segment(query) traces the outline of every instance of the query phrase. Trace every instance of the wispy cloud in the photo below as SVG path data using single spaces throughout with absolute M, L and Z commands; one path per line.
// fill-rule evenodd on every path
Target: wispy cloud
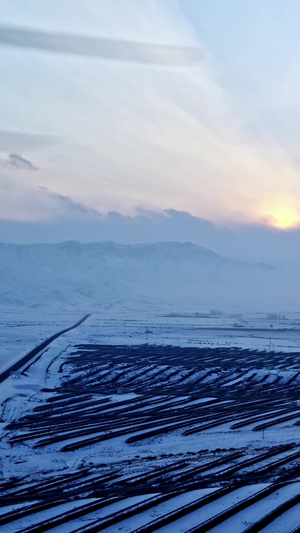
M 50 199 L 56 204 L 57 213 L 59 212 L 60 215 L 69 216 L 74 216 L 97 217 L 102 217 L 101 213 L 95 209 L 90 208 L 82 203 L 73 199 L 69 196 L 60 194 L 52 191 L 47 187 L 39 185 L 38 188 L 42 191 L 43 195 L 45 195 Z
M 18 131 L 0 130 L 0 152 L 12 152 L 18 150 L 34 150 L 46 146 L 50 146 L 59 142 L 58 138 L 41 134 L 25 133 Z
M 202 53 L 201 48 L 185 46 L 176 46 L 134 41 L 112 39 L 79 35 L 36 30 L 0 25 L 0 44 L 8 46 L 12 46 L 20 48 L 30 48 L 56 53 L 100 58 L 108 60 L 112 60 L 142 63 L 150 63 L 172 66 L 183 66 L 198 63 L 202 58 Z
M 15 168 L 20 169 L 25 169 L 34 171 L 38 170 L 38 167 L 37 167 L 29 160 L 25 158 L 20 154 L 16 153 L 10 153 L 7 160 L 7 164 Z
M 12 172 L 7 171 L 8 167 L 3 167 L 0 176 L 0 187 L 1 191 L 0 200 L 0 219 L 5 220 L 16 220 L 25 222 L 36 221 L 51 221 L 62 218 L 83 220 L 96 219 L 104 218 L 97 210 L 91 208 L 80 201 L 69 196 L 57 193 L 44 186 L 38 185 L 32 180 L 24 179 L 24 175 L 18 171 Z M 26 172 L 32 169 L 26 168 Z
M 101 212 L 116 211 L 132 215 L 137 207 L 188 211 L 203 218 L 218 221 L 250 221 L 269 220 L 281 204 L 300 213 L 300 170 L 287 145 L 274 136 L 272 128 L 262 128 L 260 137 L 249 126 L 249 117 L 240 111 L 245 101 L 238 102 L 224 82 L 226 75 L 214 59 L 212 50 L 202 44 L 179 8 L 185 3 L 174 0 L 130 0 L 91 0 L 77 2 L 62 0 L 54 7 L 51 1 L 28 0 L 31 9 L 12 8 L 9 20 L 29 27 L 48 28 L 46 32 L 14 27 L 0 26 L 3 79 L 0 102 L 2 127 L 12 123 L 20 131 L 29 131 L 54 132 L 57 137 L 66 141 L 55 144 L 45 137 L 0 133 L 0 149 L 6 153 L 21 153 L 33 161 L 32 149 L 40 147 L 38 181 L 60 194 Z M 181 60 L 186 51 L 184 43 L 190 44 L 192 50 L 201 50 L 201 62 L 189 63 L 189 68 L 172 68 L 147 64 L 112 61 L 98 61 L 98 57 L 138 61 L 154 54 L 163 57 L 166 50 Z M 221 24 L 224 31 L 235 29 L 229 19 L 216 21 L 215 32 Z M 277 96 L 272 92 L 268 99 L 273 119 Z M 264 84 L 260 68 L 258 77 L 267 92 L 273 87 L 271 78 Z M 55 57 L 49 53 L 24 53 L 26 49 L 57 52 Z M 254 90 L 249 116 L 254 116 L 256 94 Z M 242 72 L 246 71 L 242 47 L 239 53 Z M 43 199 L 57 208 L 54 198 L 44 194 Z M 236 55 L 236 51 L 228 41 L 228 53 Z M 108 36 L 108 39 L 95 39 L 91 34 Z M 164 43 L 153 49 L 147 43 Z M 52 31 L 54 27 L 60 28 L 60 33 Z M 72 17 L 67 15 L 72 5 Z M 293 135 L 295 150 L 297 135 Z M 254 48 L 250 39 L 251 55 Z M 241 101 L 246 92 L 241 90 Z M 175 43 L 170 49 L 168 43 Z
M 38 167 L 33 164 L 29 159 L 27 159 L 20 154 L 16 153 L 11 153 L 5 158 L 0 158 L 0 167 L 3 169 L 13 169 L 17 170 L 36 171 L 38 170 Z

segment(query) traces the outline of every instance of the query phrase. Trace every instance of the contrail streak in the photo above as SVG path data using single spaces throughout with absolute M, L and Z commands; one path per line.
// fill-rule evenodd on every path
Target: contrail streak
M 27 133 L 23 133 L 14 131 L 10 131 L 0 130 L 0 151 L 10 152 L 17 150 L 37 149 L 41 147 L 50 145 L 58 143 L 58 139 L 54 137 L 43 135 Z
M 154 64 L 178 67 L 187 66 L 198 63 L 202 60 L 203 53 L 199 47 L 190 47 L 166 45 L 103 38 L 51 32 L 47 32 L 3 25 L 0 25 L 0 44 L 15 47 L 36 49 L 49 52 L 99 58 L 110 60 L 130 62 Z

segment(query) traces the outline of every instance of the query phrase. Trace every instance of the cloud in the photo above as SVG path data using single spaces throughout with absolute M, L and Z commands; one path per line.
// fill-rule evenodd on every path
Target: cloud
M 78 45 L 79 33 L 109 36 L 108 41 L 174 43 L 180 47 L 187 42 L 203 51 L 203 47 L 177 7 L 184 3 L 175 1 L 105 0 L 90 0 L 86 3 L 63 0 L 54 7 L 51 1 L 28 0 L 30 7 L 26 12 L 12 7 L 11 23 L 25 24 L 29 27 L 48 28 L 46 37 L 26 29 L 10 35 L 2 31 L 3 40 L 18 42 L 18 49 L 1 46 L 3 80 L 0 99 L 2 128 L 11 123 L 21 131 L 27 131 L 31 123 L 40 131 L 53 132 L 68 142 L 41 148 L 39 181 L 64 197 L 76 198 L 78 202 L 105 213 L 112 210 L 132 215 L 137 206 L 184 211 L 215 221 L 248 221 L 269 220 L 282 204 L 300 214 L 300 172 L 289 152 L 270 133 L 262 131 L 260 138 L 250 132 L 245 117 L 237 110 L 236 102 L 224 84 L 224 73 L 213 57 L 214 52 L 207 47 L 201 61 L 190 69 L 146 68 L 142 65 L 108 61 L 85 60 L 60 54 L 25 53 L 24 44 L 32 46 L 55 47 L 54 28 L 61 31 L 55 36 L 74 37 L 73 53 Z M 219 17 L 214 30 L 222 29 L 228 43 L 229 26 L 235 35 L 234 23 Z M 6 149 L 7 153 L 32 153 L 25 147 L 16 145 L 14 140 L 14 145 Z M 56 39 L 62 48 L 72 45 Z M 260 83 L 269 91 L 272 83 Z M 92 42 L 90 35 L 86 45 L 88 50 Z M 271 104 L 276 107 L 272 92 Z M 243 71 L 246 63 L 241 60 Z
M 32 150 L 40 148 L 46 146 L 50 146 L 57 143 L 58 139 L 51 136 L 35 134 L 18 132 L 16 131 L 0 130 L 0 152 L 11 152 L 17 150 Z
M 38 188 L 43 191 L 43 195 L 46 195 L 56 206 L 56 215 L 64 216 L 87 217 L 95 217 L 97 218 L 103 216 L 100 212 L 87 206 L 80 202 L 74 200 L 69 196 L 59 194 L 50 190 L 47 187 L 39 185 Z
M 18 169 L 25 169 L 34 171 L 38 170 L 38 167 L 34 166 L 32 162 L 27 159 L 26 159 L 20 154 L 14 153 L 10 153 L 7 160 L 8 165 Z
M 5 170 L 6 169 L 13 169 L 31 171 L 37 171 L 38 167 L 34 165 L 31 161 L 25 158 L 20 154 L 16 153 L 10 153 L 7 158 L 0 158 L 0 167 Z
M 85 219 L 87 220 L 103 216 L 99 212 L 70 197 L 53 192 L 46 187 L 35 184 L 33 180 L 24 180 L 23 174 L 18 172 L 9 173 L 4 171 L 9 167 L 5 166 L 0 174 L 0 187 L 1 191 L 0 200 L 0 219 L 8 221 L 19 221 L 23 223 L 35 222 L 44 224 L 47 221 L 51 222 L 56 219 L 75 219 L 79 221 Z
M 24 29 L 23 28 L 0 25 L 0 43 L 3 45 L 24 48 L 31 48 L 50 52 L 100 58 L 108 60 L 112 60 L 142 63 L 150 63 L 172 66 L 182 66 L 199 62 L 202 58 L 202 53 L 200 48 L 147 43 L 95 37 L 66 34 L 54 32 Z

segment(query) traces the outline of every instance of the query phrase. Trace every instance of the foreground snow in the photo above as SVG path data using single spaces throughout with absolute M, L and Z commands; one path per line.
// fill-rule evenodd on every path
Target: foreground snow
M 72 531 L 103 520 L 104 531 L 133 531 L 146 524 L 162 520 L 159 531 L 186 531 L 219 515 L 222 521 L 211 530 L 240 532 L 282 505 L 286 506 L 282 516 L 272 515 L 268 531 L 289 532 L 299 525 L 297 497 L 300 481 L 296 474 L 300 461 L 299 432 L 300 411 L 296 404 L 299 343 L 298 318 L 296 314 L 282 317 L 250 313 L 207 313 L 200 316 L 190 309 L 182 313 L 153 310 L 140 306 L 139 310 L 120 308 L 95 313 L 79 328 L 56 340 L 25 373 L 10 377 L 0 385 L 2 479 L 3 484 L 0 531 L 14 531 L 53 519 L 52 530 Z M 45 336 L 75 321 L 73 315 L 40 316 L 38 324 L 17 316 L 4 325 L 7 346 L 11 343 L 18 354 L 17 338 L 24 339 L 24 350 L 37 331 Z M 51 486 L 60 487 L 59 494 L 70 500 L 64 503 L 53 500 L 53 507 L 33 513 L 28 510 L 23 516 L 1 526 L 1 516 L 41 503 L 44 497 L 57 498 L 58 490 L 51 492 Z M 170 492 L 170 499 L 161 500 L 167 485 Z M 109 501 L 121 491 L 120 501 Z M 58 524 L 60 515 L 64 516 L 64 526 Z M 254 430 L 264 423 L 268 426 L 263 430 Z M 284 486 L 275 484 L 282 479 L 288 483 Z M 217 492 L 228 486 L 229 493 Z M 171 493 L 180 487 L 181 494 Z M 103 495 L 106 503 L 100 510 Z M 75 508 L 79 509 L 78 516 L 73 514 Z M 163 525 L 167 515 L 170 522 Z

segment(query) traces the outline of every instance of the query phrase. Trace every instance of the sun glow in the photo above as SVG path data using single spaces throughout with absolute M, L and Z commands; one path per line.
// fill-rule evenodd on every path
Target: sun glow
M 300 225 L 300 217 L 293 209 L 286 207 L 280 207 L 273 210 L 271 214 L 271 225 L 279 229 L 290 229 L 295 228 Z

